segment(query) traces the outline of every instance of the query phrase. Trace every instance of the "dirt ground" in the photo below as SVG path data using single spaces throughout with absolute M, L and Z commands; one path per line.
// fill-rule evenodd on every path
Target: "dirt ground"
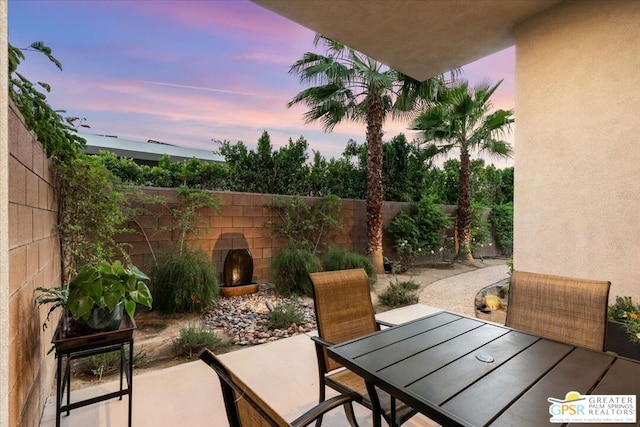
M 146 372 L 165 368 L 194 360 L 184 356 L 175 356 L 174 343 L 179 336 L 181 327 L 191 324 L 199 324 L 202 320 L 202 314 L 196 313 L 166 316 L 154 311 L 145 311 L 141 309 L 136 314 L 135 319 L 137 327 L 134 333 L 134 375 Z M 394 280 L 413 280 L 420 285 L 419 292 L 423 291 L 428 285 L 441 279 L 473 270 L 487 265 L 474 262 L 439 266 L 438 268 L 420 267 L 413 268 L 406 272 L 395 276 L 391 274 L 380 274 L 372 292 L 373 302 L 379 312 L 389 309 L 378 305 L 377 296 Z M 115 379 L 118 373 L 102 375 L 102 378 L 81 374 L 76 367 L 73 374 L 72 389 L 79 389 Z

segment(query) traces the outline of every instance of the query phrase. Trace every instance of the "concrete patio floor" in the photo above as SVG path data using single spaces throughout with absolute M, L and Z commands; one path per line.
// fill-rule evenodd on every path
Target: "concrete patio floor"
M 204 426 L 228 426 L 218 378 L 213 370 L 200 361 L 194 361 L 162 370 L 136 375 L 133 382 L 133 408 L 132 425 L 136 427 L 179 426 L 197 427 Z M 304 334 L 262 345 L 251 347 L 222 355 L 224 362 L 286 419 L 292 420 L 317 404 L 318 388 L 317 367 L 315 351 L 310 335 Z M 115 399 L 72 410 L 69 416 L 61 415 L 61 427 L 110 427 L 127 425 L 127 396 L 120 400 Z M 394 323 L 400 323 L 441 310 L 421 303 L 377 314 L 379 319 Z M 116 390 L 118 386 L 117 381 L 71 392 L 72 402 Z M 342 409 L 338 408 L 323 418 L 323 427 L 340 427 L 348 425 Z M 41 427 L 55 427 L 55 396 L 50 396 L 45 407 Z M 356 404 L 356 416 L 361 426 L 372 426 L 371 412 Z M 403 426 L 432 426 L 437 424 L 419 414 Z

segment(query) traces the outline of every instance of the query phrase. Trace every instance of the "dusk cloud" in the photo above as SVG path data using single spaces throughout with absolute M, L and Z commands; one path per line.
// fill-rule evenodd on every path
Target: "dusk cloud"
M 39 39 L 51 47 L 65 69 L 61 72 L 35 53 L 29 53 L 20 70 L 31 80 L 51 83 L 52 91 L 48 98 L 53 108 L 66 110 L 69 115 L 86 117 L 91 133 L 108 134 L 145 140 L 151 139 L 203 149 L 217 149 L 212 139 L 235 141 L 241 140 L 253 148 L 264 129 L 269 132 L 276 148 L 303 135 L 308 141 L 310 148 L 319 151 L 327 158 L 340 156 L 348 140 L 352 138 L 362 144 L 365 139 L 365 126 L 361 123 L 345 123 L 338 125 L 332 133 L 325 133 L 319 123 L 305 124 L 303 116 L 306 110 L 304 105 L 286 109 L 286 103 L 303 89 L 296 76 L 288 75 L 289 67 L 307 51 L 313 51 L 314 33 L 248 1 L 98 1 L 84 2 L 54 0 L 45 2 L 9 1 L 9 42 L 22 48 Z M 514 49 L 510 48 L 465 67 L 462 77 L 472 82 L 505 80 L 492 99 L 495 107 L 510 109 L 514 107 Z M 403 131 L 410 140 L 417 135 L 407 129 L 408 123 L 388 120 L 384 128 L 386 140 Z

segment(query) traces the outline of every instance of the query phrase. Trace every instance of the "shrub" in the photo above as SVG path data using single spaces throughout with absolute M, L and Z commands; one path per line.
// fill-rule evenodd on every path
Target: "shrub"
M 484 219 L 484 214 L 487 208 L 483 204 L 476 202 L 472 202 L 472 218 L 471 241 L 471 245 L 472 253 L 488 244 L 490 245 L 491 236 L 488 221 Z
M 507 204 L 495 205 L 492 209 L 488 219 L 489 223 L 497 244 L 504 255 L 510 255 L 513 251 L 513 203 L 505 203 Z
M 279 221 L 265 223 L 265 226 L 270 227 L 277 236 L 286 239 L 288 247 L 308 250 L 315 254 L 324 238 L 333 231 L 341 231 L 340 216 L 340 198 L 334 195 L 328 195 L 313 203 L 300 197 L 278 197 L 273 203 L 265 205 L 277 214 Z
M 370 260 L 364 255 L 349 251 L 340 246 L 332 246 L 323 258 L 324 271 L 330 271 L 359 268 L 363 268 L 367 274 L 370 285 L 376 284 L 377 276 L 375 268 Z
M 431 197 L 425 197 L 410 208 L 399 212 L 389 225 L 386 230 L 394 238 L 394 244 L 398 257 L 397 263 L 399 272 L 406 271 L 418 257 L 432 251 L 439 251 L 444 247 L 445 237 L 444 230 L 451 226 L 451 218 L 435 203 Z
M 396 281 L 391 283 L 387 289 L 379 295 L 380 302 L 386 306 L 391 307 L 399 307 L 417 303 L 418 301 L 418 296 L 417 292 L 419 285 L 412 280 L 400 282 Z
M 120 350 L 94 355 L 80 359 L 78 366 L 79 372 L 85 375 L 98 377 L 101 380 L 103 376 L 117 372 L 120 368 Z M 142 348 L 138 353 L 134 353 L 133 367 L 142 365 L 146 358 L 146 354 Z M 125 357 L 128 358 L 128 352 L 125 352 Z
M 616 302 L 608 307 L 608 318 L 622 323 L 629 337 L 630 341 L 640 343 L 640 304 L 634 304 L 631 297 L 627 296 L 616 296 Z
M 214 330 L 206 326 L 202 325 L 195 326 L 192 322 L 187 325 L 180 328 L 180 334 L 174 343 L 178 355 L 184 355 L 190 358 L 204 348 L 214 349 L 222 343 L 221 337 L 220 339 Z
M 304 323 L 304 314 L 297 298 L 293 298 L 291 301 L 280 304 L 274 308 L 268 307 L 269 309 L 267 325 L 269 329 L 287 329 L 292 323 L 299 324 Z
M 309 273 L 316 272 L 321 270 L 321 263 L 319 258 L 307 250 L 299 249 L 291 249 L 285 248 L 278 253 L 272 260 L 270 274 L 271 280 L 275 287 L 276 291 L 283 295 L 288 296 L 293 294 L 312 295 L 312 285 L 309 277 Z
M 152 270 L 152 292 L 155 306 L 163 313 L 176 313 L 197 311 L 202 309 L 213 299 L 218 296 L 220 291 L 214 265 L 202 250 L 193 250 L 185 247 L 182 254 L 168 254 L 161 258 L 159 264 Z

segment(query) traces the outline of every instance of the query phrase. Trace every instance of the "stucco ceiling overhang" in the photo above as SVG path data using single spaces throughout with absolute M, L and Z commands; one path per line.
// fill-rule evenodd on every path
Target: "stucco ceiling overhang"
M 561 2 L 563 0 L 252 0 L 253 2 L 325 36 L 335 39 L 385 64 L 419 80 L 423 80 L 477 60 L 514 44 L 513 31 L 515 25 Z

